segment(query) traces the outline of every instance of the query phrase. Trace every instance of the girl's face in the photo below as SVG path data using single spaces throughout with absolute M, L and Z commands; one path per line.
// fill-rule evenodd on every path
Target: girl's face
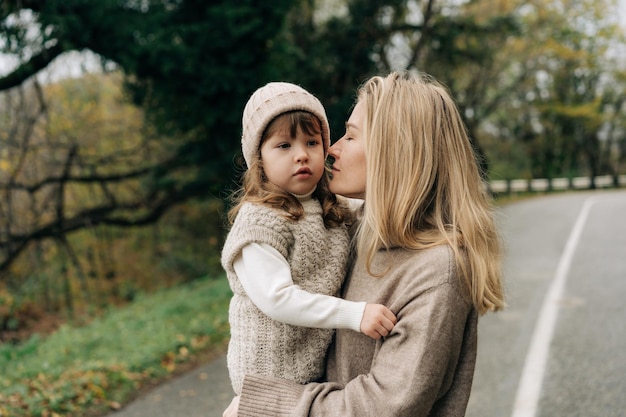
M 307 134 L 298 127 L 295 137 L 291 137 L 289 129 L 278 129 L 268 137 L 261 146 L 261 157 L 263 165 L 263 170 L 268 181 L 290 193 L 298 195 L 304 195 L 312 192 L 323 175 L 325 157 L 322 137 L 320 132 L 314 135 Z
M 329 187 L 331 192 L 350 198 L 365 199 L 366 173 L 366 165 L 364 135 L 365 109 L 365 105 L 358 102 L 354 108 L 352 113 L 346 125 L 346 133 L 342 138 L 329 148 L 329 154 L 334 158 L 334 162 L 332 166 L 332 179 Z

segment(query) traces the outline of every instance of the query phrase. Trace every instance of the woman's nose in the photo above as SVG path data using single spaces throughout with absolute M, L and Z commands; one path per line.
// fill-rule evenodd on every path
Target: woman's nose
M 340 146 L 341 139 L 334 144 L 328 149 L 328 155 L 334 157 L 336 160 L 341 152 L 341 144 Z

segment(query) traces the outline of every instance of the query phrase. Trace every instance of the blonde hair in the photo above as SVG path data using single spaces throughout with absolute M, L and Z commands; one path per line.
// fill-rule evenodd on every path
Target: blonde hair
M 456 106 L 446 89 L 427 76 L 404 73 L 392 73 L 386 77 L 372 77 L 359 89 L 358 102 L 365 104 L 366 113 L 364 131 L 366 151 L 367 177 L 363 217 L 356 238 L 357 253 L 365 254 L 368 270 L 371 274 L 372 259 L 377 250 L 398 247 L 418 250 L 446 244 L 452 248 L 460 274 L 468 288 L 474 305 L 481 314 L 503 308 L 504 298 L 501 280 L 501 245 L 494 221 L 491 202 L 482 181 L 475 154 Z
M 251 166 L 244 173 L 242 177 L 242 186 L 231 195 L 233 206 L 228 213 L 228 220 L 232 225 L 243 203 L 250 202 L 265 205 L 284 212 L 284 216 L 288 219 L 295 221 L 299 220 L 304 214 L 304 208 L 295 196 L 268 181 L 264 174 L 262 160 L 260 156 L 260 148 L 266 139 L 276 132 L 282 130 L 288 133 L 292 137 L 296 137 L 298 127 L 308 135 L 321 134 L 322 126 L 320 121 L 314 114 L 304 111 L 289 111 L 278 116 L 270 122 L 262 135 L 259 147 L 251 162 Z M 347 209 L 338 203 L 336 196 L 329 191 L 329 179 L 325 171 L 313 194 L 320 202 L 322 209 L 322 215 L 324 223 L 327 228 L 337 227 L 343 224 L 347 217 Z

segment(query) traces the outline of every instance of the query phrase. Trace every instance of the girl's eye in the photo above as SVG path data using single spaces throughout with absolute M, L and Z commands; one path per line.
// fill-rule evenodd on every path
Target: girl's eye
M 318 145 L 319 143 L 319 141 L 315 140 L 311 140 L 307 142 L 308 146 L 313 147 Z
M 283 149 L 287 149 L 290 148 L 290 144 L 288 143 L 281 143 L 277 145 L 277 148 Z

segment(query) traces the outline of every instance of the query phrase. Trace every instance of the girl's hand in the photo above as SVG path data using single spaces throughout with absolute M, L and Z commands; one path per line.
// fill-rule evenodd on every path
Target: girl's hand
M 376 340 L 377 340 L 388 335 L 395 325 L 397 318 L 393 312 L 383 305 L 379 304 L 368 304 L 366 305 L 360 327 L 362 333 Z
M 240 400 L 240 396 L 235 396 L 228 407 L 223 413 L 222 417 L 237 417 L 238 413 L 238 408 Z

